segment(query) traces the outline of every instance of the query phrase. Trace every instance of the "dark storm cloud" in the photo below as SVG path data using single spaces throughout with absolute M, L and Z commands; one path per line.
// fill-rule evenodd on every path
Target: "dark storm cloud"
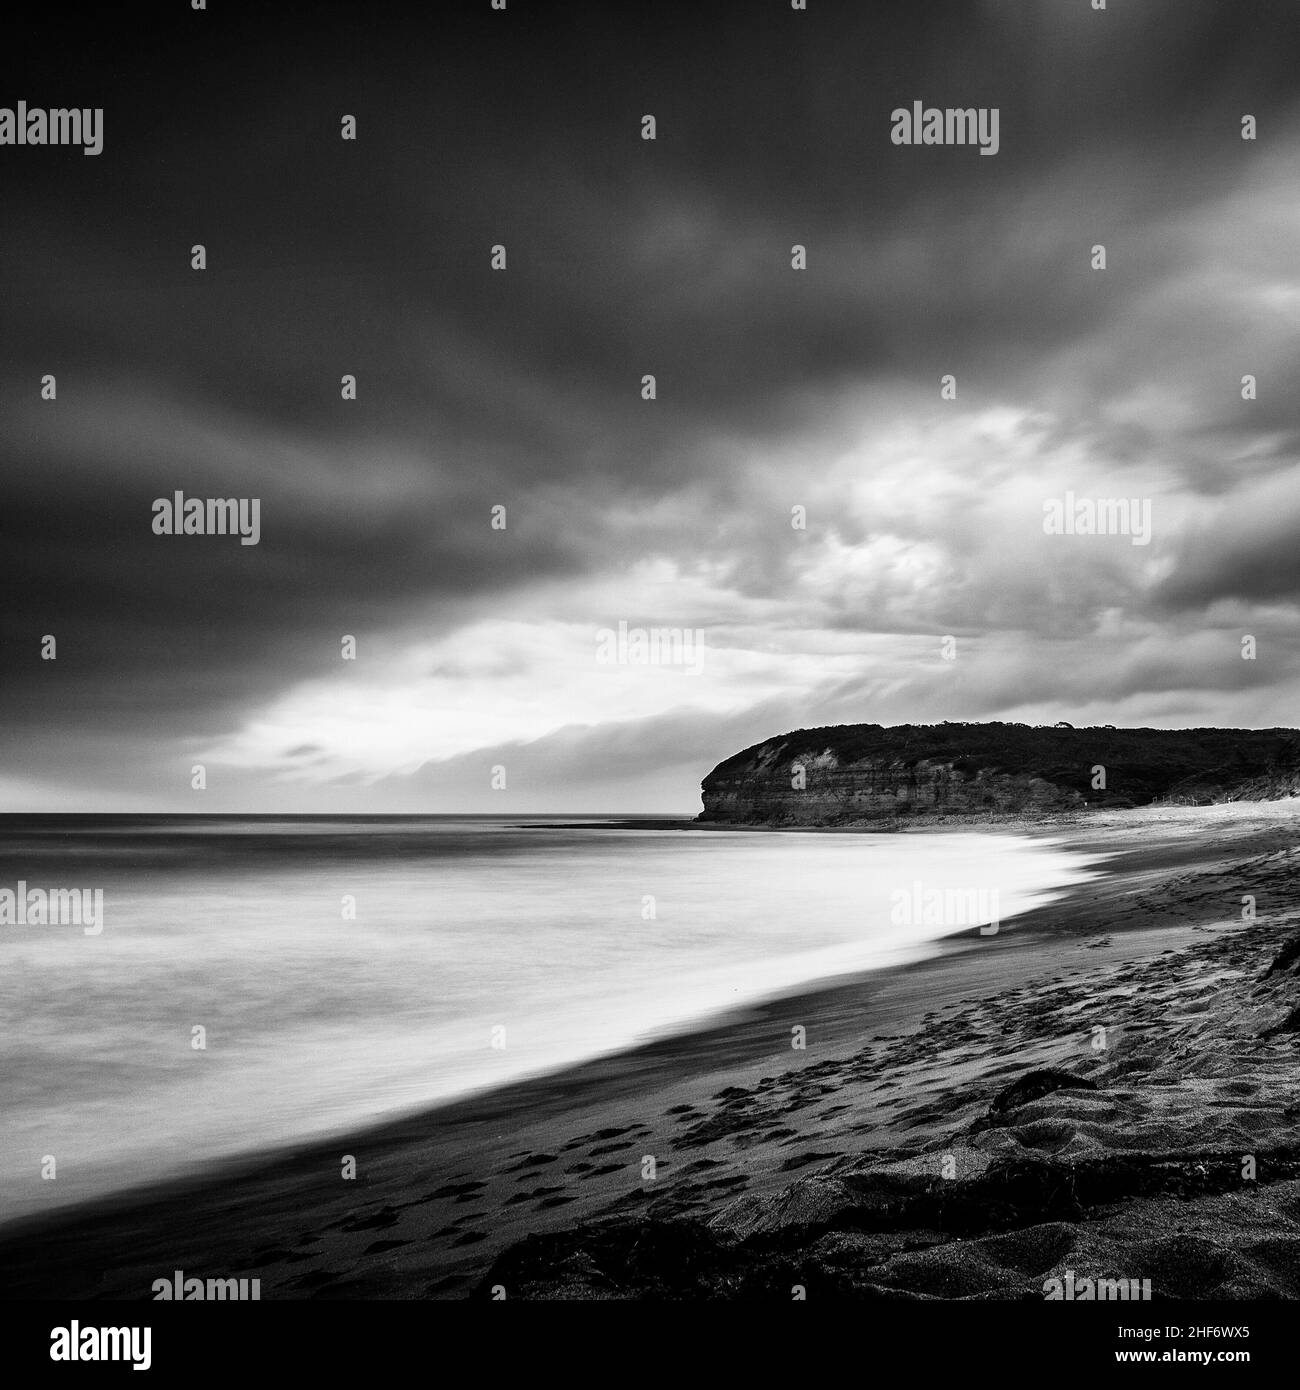
M 986 555 L 963 528 L 961 509 L 862 519 L 818 491 L 819 448 L 840 444 L 826 401 L 860 386 L 903 401 L 955 371 L 971 393 L 1052 405 L 1057 429 L 1141 467 L 1159 443 L 1149 422 L 1101 418 L 1139 372 L 1176 379 L 1194 342 L 1209 355 L 1232 325 L 1205 321 L 1200 244 L 1175 232 L 1243 187 L 1252 172 L 1237 131 L 1244 110 L 1275 132 L 1293 113 L 1300 15 L 1291 4 L 1150 3 L 1094 13 L 1081 3 L 815 4 L 806 14 L 775 4 L 444 6 L 386 16 L 352 6 L 199 14 L 171 5 L 124 35 L 116 14 L 72 43 L 37 28 L 15 44 L 26 98 L 105 107 L 105 153 L 94 159 L 6 149 L 0 279 L 6 310 L 0 386 L 7 421 L 3 711 L 16 726 L 203 734 L 227 726 L 296 680 L 337 668 L 339 635 L 421 622 L 435 634 L 559 580 L 599 579 L 635 558 L 665 554 L 742 595 L 774 601 L 798 579 L 798 560 L 773 523 L 790 505 L 778 487 L 755 487 L 754 455 L 803 449 L 787 469 L 792 497 L 816 496 L 846 545 L 868 544 L 879 524 L 922 543 L 939 523 L 953 552 L 944 594 L 896 603 L 888 574 L 816 615 L 834 625 L 1029 624 L 1043 582 L 1030 573 L 990 589 Z M 1294 593 L 1290 523 L 1274 516 L 1261 543 L 1246 525 L 1181 550 L 1158 607 Z M 892 147 L 888 113 L 912 102 L 1001 108 L 1001 152 Z M 262 543 L 153 536 L 149 503 L 180 488 L 188 495 L 261 497 Z M 1060 588 L 1057 628 L 1078 630 L 1132 592 L 1124 570 L 1089 556 Z M 1228 405 L 1187 426 L 1202 445 L 1163 465 L 1207 494 L 1223 486 L 1217 443 L 1244 427 Z M 1300 433 L 1296 401 L 1277 389 L 1263 395 L 1248 428 L 1272 433 L 1279 472 Z M 44 632 L 60 637 L 57 683 L 35 658 Z M 1266 352 L 1276 382 L 1300 365 L 1281 342 Z M 1108 240 L 1113 268 L 1092 276 L 1086 248 Z M 35 399 L 45 371 L 59 376 L 58 402 Z M 506 536 L 487 527 L 494 503 L 511 510 Z M 510 270 L 493 274 L 487 251 L 506 244 Z M 339 140 L 341 114 L 357 115 L 359 141 Z M 342 373 L 358 376 L 357 402 L 339 400 Z M 808 246 L 808 271 L 789 268 L 793 243 Z M 659 378 L 653 406 L 638 395 L 645 372 Z M 188 268 L 193 243 L 206 245 L 209 269 Z M 642 114 L 656 115 L 659 139 L 639 139 Z
M 192 723 L 208 704 L 227 715 L 286 681 L 337 662 L 343 632 L 361 636 L 399 620 L 435 591 L 450 613 L 520 583 L 579 568 L 556 526 L 537 534 L 525 526 L 511 547 L 491 554 L 472 541 L 487 525 L 487 508 L 473 508 L 456 481 L 395 477 L 391 500 L 373 508 L 342 479 L 332 488 L 305 487 L 291 473 L 259 477 L 252 468 L 224 468 L 193 453 L 164 459 L 166 439 L 149 439 L 152 422 L 147 415 L 132 433 L 142 456 L 122 462 L 106 447 L 95 460 L 102 480 L 66 469 L 70 455 L 36 460 L 32 475 L 11 485 L 0 520 L 0 541 L 11 573 L 3 622 L 6 646 L 27 658 L 28 683 L 18 662 L 8 669 L 11 717 L 88 719 L 97 724 L 135 723 L 153 727 L 170 712 Z M 232 536 L 179 537 L 154 535 L 152 502 L 180 488 L 188 496 L 259 496 L 263 532 L 258 546 L 243 546 Z M 43 670 L 36 657 L 44 632 L 59 640 L 58 667 Z M 243 445 L 268 447 L 268 440 L 216 439 L 233 458 Z M 53 498 L 47 488 L 64 464 L 64 484 Z
M 1257 487 L 1242 491 L 1184 537 L 1177 567 L 1157 591 L 1156 598 L 1174 612 L 1204 609 L 1224 600 L 1300 603 L 1300 495 L 1293 475 L 1267 479 Z

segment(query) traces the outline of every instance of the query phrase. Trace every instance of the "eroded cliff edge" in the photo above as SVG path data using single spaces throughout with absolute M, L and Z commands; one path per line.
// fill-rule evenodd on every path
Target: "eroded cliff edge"
M 1184 730 L 1048 727 L 995 722 L 892 726 L 861 724 L 799 730 L 767 739 L 724 760 L 703 779 L 701 821 L 774 825 L 901 824 L 918 820 L 1044 815 L 1169 801 L 1202 804 L 1231 800 L 1265 800 L 1300 794 L 1300 732 L 1291 729 L 1241 730 L 1215 728 Z

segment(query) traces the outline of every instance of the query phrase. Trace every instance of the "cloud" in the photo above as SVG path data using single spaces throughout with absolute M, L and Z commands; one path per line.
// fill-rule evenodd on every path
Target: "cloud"
M 278 17 L 234 15 L 200 61 L 170 32 L 111 67 L 17 36 L 32 77 L 105 91 L 106 153 L 96 160 L 15 163 L 0 246 L 7 329 L 0 356 L 13 468 L 0 533 L 7 574 L 0 712 L 11 805 L 45 785 L 187 808 L 190 761 L 212 762 L 212 805 L 337 807 L 495 805 L 480 770 L 504 759 L 541 808 L 669 803 L 720 757 L 789 723 L 1110 713 L 1100 720 L 1280 721 L 1296 693 L 1296 670 L 1279 652 L 1295 612 L 1299 417 L 1294 248 L 1300 229 L 1294 6 L 1246 12 L 1190 0 L 1118 8 L 990 2 L 804 13 L 724 5 L 645 13 L 606 6 L 529 7 L 499 26 L 467 13 L 439 15 L 432 58 L 425 16 L 358 33 L 350 9 L 321 5 L 309 33 Z M 891 146 L 889 110 L 912 101 L 1000 106 L 1001 152 Z M 174 492 L 262 499 L 262 542 L 152 535 L 150 502 Z M 592 633 L 620 622 L 704 631 L 703 674 L 592 664 Z M 1043 502 L 1066 495 L 1149 500 L 1153 540 L 1044 535 Z M 1257 663 L 1235 654 L 1245 631 L 1262 639 Z M 358 115 L 356 144 L 337 138 L 341 112 Z M 936 655 L 942 635 L 959 637 L 955 666 Z M 1259 141 L 1239 139 L 1244 110 L 1258 117 Z M 193 244 L 207 246 L 209 270 L 189 269 Z M 58 376 L 57 400 L 39 399 L 45 371 Z M 639 139 L 644 113 L 657 115 L 658 140 Z

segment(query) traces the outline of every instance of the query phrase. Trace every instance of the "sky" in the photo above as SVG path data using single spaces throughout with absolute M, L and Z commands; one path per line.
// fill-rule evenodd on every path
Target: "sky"
M 983 3 L 509 3 L 432 6 L 166 7 L 15 19 L 0 80 L 0 105 L 102 107 L 103 150 L 0 146 L 0 477 L 0 811 L 697 812 L 701 777 L 735 750 L 796 727 L 961 720 L 1263 727 L 1297 723 L 1300 559 L 1300 6 L 1256 0 L 987 0 Z M 999 149 L 893 143 L 892 112 L 914 104 L 999 111 Z M 260 499 L 260 537 L 155 534 L 153 503 L 184 496 Z M 1131 499 L 1150 535 L 1047 533 L 1045 508 L 1070 496 Z M 682 632 L 648 657 L 635 632 Z

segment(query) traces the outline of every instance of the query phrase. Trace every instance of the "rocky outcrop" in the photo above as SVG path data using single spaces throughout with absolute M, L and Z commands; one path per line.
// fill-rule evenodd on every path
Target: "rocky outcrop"
M 944 819 L 1054 814 L 1088 808 L 1135 806 L 1159 800 L 1199 804 L 1238 799 L 1264 800 L 1300 794 L 1300 734 L 1293 730 L 1175 730 L 1053 727 L 990 723 L 911 726 L 850 725 L 798 731 L 766 740 L 720 763 L 704 780 L 702 821 L 775 825 L 894 824 L 925 817 Z

